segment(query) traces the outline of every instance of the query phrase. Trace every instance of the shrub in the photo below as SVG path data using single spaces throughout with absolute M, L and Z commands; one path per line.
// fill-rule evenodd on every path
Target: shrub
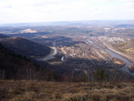
M 63 100 L 61 101 L 87 101 L 87 99 L 86 94 L 79 93 L 73 94 L 69 93 L 71 94 L 66 94 Z

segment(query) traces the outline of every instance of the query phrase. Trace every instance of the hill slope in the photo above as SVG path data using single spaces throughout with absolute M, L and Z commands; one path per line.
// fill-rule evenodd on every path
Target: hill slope
M 30 40 L 24 38 L 18 37 L 9 37 L 11 38 L 1 39 L 0 40 L 0 41 L 4 47 L 5 47 L 15 52 L 16 53 L 23 54 L 29 56 L 45 56 L 49 54 L 51 50 L 49 47 L 45 46 Z
M 2 80 L 6 79 L 19 80 L 34 80 L 32 79 L 41 80 L 51 80 L 52 75 L 50 75 L 54 72 L 51 71 L 52 66 L 45 62 L 41 63 L 33 59 L 29 59 L 29 58 L 23 55 L 17 54 L 4 47 L 4 46 L 0 44 L 0 81 L 2 78 Z

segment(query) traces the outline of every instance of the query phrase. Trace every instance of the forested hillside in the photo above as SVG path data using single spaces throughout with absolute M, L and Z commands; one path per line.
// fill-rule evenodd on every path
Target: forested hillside
M 0 79 L 4 79 L 21 80 L 35 80 L 33 79 L 40 80 L 51 80 L 52 78 L 52 74 L 53 74 L 51 70 L 47 68 L 51 68 L 51 66 L 47 63 L 44 62 L 42 67 L 41 65 L 40 67 L 39 63 L 34 60 L 32 60 L 25 56 L 24 55 L 16 54 L 3 46 L 4 45 L 0 44 Z

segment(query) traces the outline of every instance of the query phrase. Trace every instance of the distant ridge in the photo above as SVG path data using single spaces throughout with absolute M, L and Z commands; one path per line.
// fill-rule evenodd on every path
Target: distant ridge
M 10 26 L 14 27 L 21 26 L 50 26 L 65 25 L 88 25 L 103 26 L 114 26 L 122 24 L 134 24 L 134 20 L 79 20 L 81 21 L 77 20 L 79 21 L 60 21 L 46 22 L 33 22 L 19 23 L 14 23 L 0 24 L 0 26 L 6 26 L 4 27 Z
M 0 33 L 0 38 L 7 38 L 9 37 Z
M 121 25 L 117 25 L 114 27 L 119 27 L 123 28 L 134 27 L 134 23 L 133 25 L 131 24 L 119 24 Z

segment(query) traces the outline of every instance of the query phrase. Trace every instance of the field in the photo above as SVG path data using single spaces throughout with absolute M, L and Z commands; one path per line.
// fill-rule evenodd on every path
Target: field
M 134 84 L 132 83 L 105 83 L 101 83 L 101 84 L 94 82 L 81 83 L 55 82 L 37 81 L 14 81 L 12 80 L 8 81 L 1 80 L 0 83 L 0 101 L 134 101 Z

